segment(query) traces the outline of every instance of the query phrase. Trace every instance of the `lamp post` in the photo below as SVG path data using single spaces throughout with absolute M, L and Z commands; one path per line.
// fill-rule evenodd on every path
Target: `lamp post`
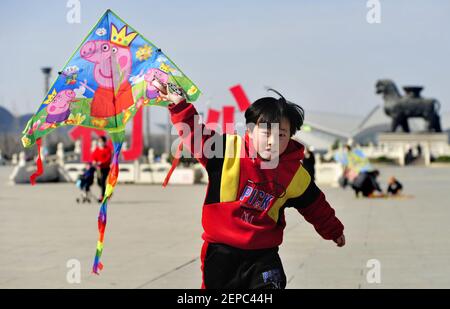
M 42 67 L 41 70 L 44 75 L 44 97 L 46 96 L 49 90 L 50 86 L 50 77 L 52 68 L 50 67 Z M 43 135 L 42 138 L 42 149 L 47 149 L 47 145 L 46 140 Z
M 42 67 L 41 70 L 44 75 L 44 95 L 46 95 L 48 93 L 50 85 L 49 87 L 49 84 L 50 76 L 52 68 L 50 67 Z

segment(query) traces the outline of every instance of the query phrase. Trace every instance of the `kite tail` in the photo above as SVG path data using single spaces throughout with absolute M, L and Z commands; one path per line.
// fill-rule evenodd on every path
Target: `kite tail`
M 41 155 L 41 142 L 42 142 L 41 138 L 38 138 L 36 141 L 38 156 L 36 160 L 37 169 L 30 177 L 30 181 L 31 185 L 35 185 L 36 183 L 36 178 L 41 175 L 43 174 L 43 165 Z
M 164 187 L 166 187 L 168 183 L 173 172 L 177 166 L 180 160 L 183 147 L 183 144 L 181 140 L 179 144 L 175 155 L 172 162 L 172 165 L 169 171 L 166 176 L 162 185 Z
M 100 261 L 101 256 L 103 251 L 104 235 L 107 221 L 107 203 L 111 196 L 115 186 L 117 182 L 119 171 L 119 157 L 123 141 L 123 135 L 114 135 L 113 133 L 112 138 L 114 149 L 113 159 L 112 159 L 110 172 L 109 172 L 107 180 L 106 190 L 100 209 L 98 219 L 98 224 L 99 238 L 97 244 L 96 252 L 94 260 L 92 272 L 98 274 L 103 269 L 103 265 Z

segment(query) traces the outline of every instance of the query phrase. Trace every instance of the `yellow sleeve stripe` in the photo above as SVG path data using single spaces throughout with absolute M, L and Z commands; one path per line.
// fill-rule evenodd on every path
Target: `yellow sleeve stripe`
M 242 138 L 237 135 L 226 135 L 226 144 L 224 162 L 222 168 L 222 172 L 220 188 L 220 202 L 228 202 L 235 201 L 237 198 L 240 176 L 240 157 L 242 142 Z
M 300 166 L 291 181 L 286 190 L 286 194 L 282 197 L 277 199 L 272 207 L 268 211 L 268 216 L 272 218 L 276 223 L 278 220 L 280 207 L 281 208 L 289 198 L 295 198 L 301 196 L 306 190 L 311 181 L 311 178 L 309 174 L 304 168 L 303 166 Z

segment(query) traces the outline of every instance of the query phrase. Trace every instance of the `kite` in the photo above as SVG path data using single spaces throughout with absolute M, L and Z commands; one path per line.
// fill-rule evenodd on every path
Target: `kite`
M 107 204 L 117 182 L 119 167 L 119 156 L 125 136 L 125 126 L 141 107 L 148 105 L 167 106 L 168 102 L 164 101 L 152 83 L 153 79 L 181 88 L 188 101 L 192 102 L 198 99 L 201 90 L 157 47 L 141 35 L 110 10 L 107 10 L 66 63 L 48 92 L 37 111 L 28 122 L 23 132 L 22 143 L 27 148 L 36 144 L 38 148 L 37 170 L 29 179 L 33 185 L 37 177 L 43 173 L 42 160 L 40 156 L 41 138 L 59 127 L 69 125 L 100 129 L 108 132 L 113 143 L 114 152 L 104 198 L 101 204 L 98 219 L 99 237 L 92 272 L 98 274 L 103 267 L 100 260 L 103 250 L 104 235 L 107 218 Z
M 373 166 L 371 165 L 369 160 L 362 150 L 358 149 L 354 149 L 347 152 L 337 152 L 334 156 L 334 160 L 342 165 L 345 169 L 345 176 L 349 181 L 353 181 L 357 177 L 359 173 L 364 172 L 369 172 L 374 170 Z

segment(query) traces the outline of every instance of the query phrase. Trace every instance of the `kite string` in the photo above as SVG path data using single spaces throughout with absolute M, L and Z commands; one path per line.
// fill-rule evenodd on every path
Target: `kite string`
M 117 182 L 119 171 L 119 157 L 123 141 L 123 140 L 114 141 L 113 138 L 114 153 L 109 174 L 108 175 L 106 188 L 105 195 L 102 202 L 99 213 L 98 218 L 98 228 L 99 234 L 92 272 L 98 274 L 103 269 L 103 265 L 100 261 L 101 256 L 103 251 L 104 239 L 104 235 L 106 227 L 107 219 L 107 203 L 111 196 L 113 192 L 115 186 Z
M 173 159 L 171 167 L 166 176 L 162 185 L 164 187 L 166 187 L 170 179 L 173 172 L 177 166 L 181 158 L 183 147 L 183 143 L 181 140 L 179 145 L 178 145 L 176 153 Z

